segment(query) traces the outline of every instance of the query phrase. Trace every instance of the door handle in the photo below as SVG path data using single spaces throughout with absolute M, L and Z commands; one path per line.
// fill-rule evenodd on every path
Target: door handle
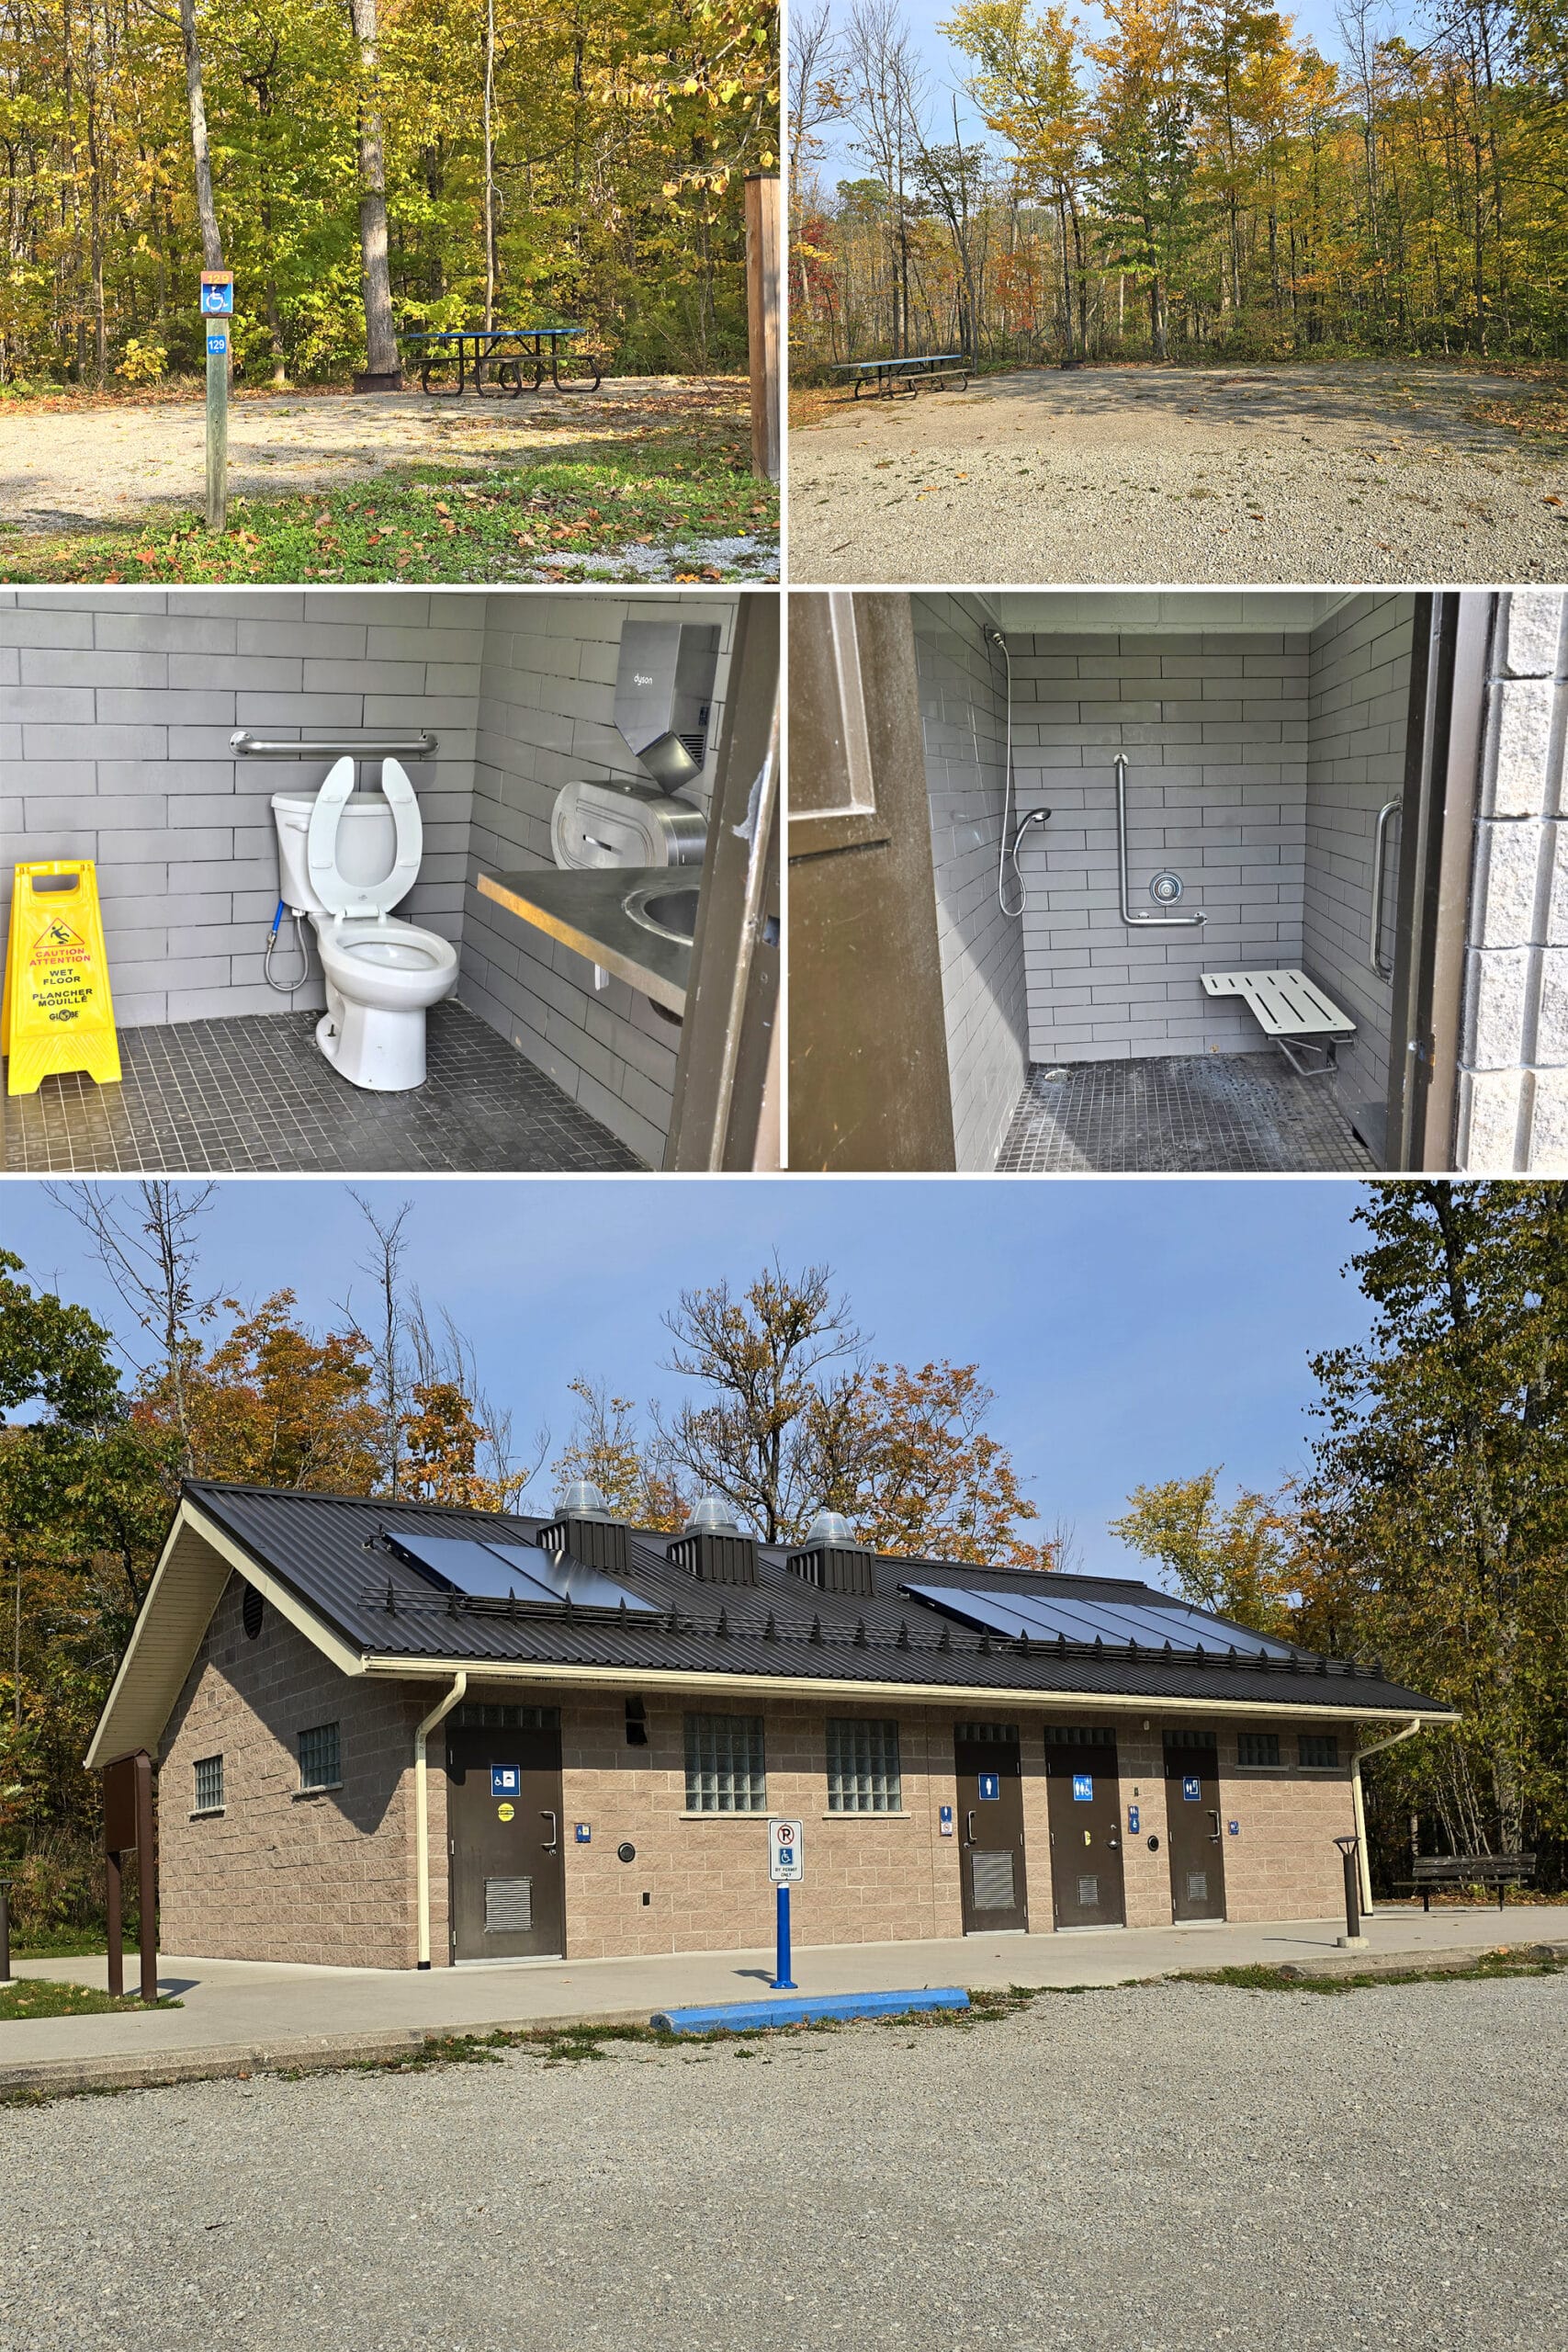
M 970 1808 L 966 1813 L 965 1843 L 972 1846 L 975 1842 L 975 1810 Z
M 1210 1810 L 1210 1817 L 1213 1825 L 1211 1834 L 1211 1842 L 1218 1844 L 1222 1842 L 1220 1815 L 1217 1810 Z
M 558 1817 L 556 1812 L 547 1809 L 541 1808 L 541 1817 L 549 1819 L 551 1823 L 551 1830 L 546 1844 L 545 1851 L 553 1852 L 558 1845 Z
M 1392 819 L 1402 813 L 1402 801 L 1391 799 L 1379 809 L 1375 823 L 1371 887 L 1371 921 L 1368 961 L 1371 967 L 1380 978 L 1393 977 L 1394 967 L 1392 961 L 1385 962 L 1382 954 L 1382 906 L 1387 831 Z
M 1107 1846 L 1109 1850 L 1115 1851 L 1120 1851 L 1121 1841 L 1119 1837 L 1112 1835 L 1107 1838 Z

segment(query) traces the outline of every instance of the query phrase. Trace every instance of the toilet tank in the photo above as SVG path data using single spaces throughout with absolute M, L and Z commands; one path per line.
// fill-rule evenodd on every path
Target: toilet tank
M 374 792 L 355 792 L 344 805 L 336 836 L 337 865 L 345 881 L 370 887 L 389 876 L 396 859 L 396 828 L 392 810 L 383 796 Z M 308 876 L 307 842 L 315 793 L 275 793 L 271 802 L 279 846 L 280 895 L 292 912 L 313 913 L 325 910 Z
M 556 864 L 562 868 L 650 868 L 701 865 L 705 838 L 704 812 L 688 801 L 639 783 L 579 780 L 567 784 L 557 796 L 551 818 L 551 842 Z

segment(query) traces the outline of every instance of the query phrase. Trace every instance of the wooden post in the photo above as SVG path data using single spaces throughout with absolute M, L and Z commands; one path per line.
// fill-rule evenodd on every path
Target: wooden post
M 155 1827 L 151 1757 L 146 1751 L 140 1751 L 135 1755 L 139 1905 L 139 1936 L 141 1968 L 140 1997 L 150 2005 L 157 2001 Z
M 209 531 L 221 534 L 226 530 L 227 480 L 228 332 L 220 326 L 218 332 L 208 334 L 206 417 L 206 522 Z M 209 345 L 220 339 L 225 346 L 221 353 L 214 352 Z
M 157 2000 L 155 1826 L 152 1759 L 147 1751 L 138 1751 L 104 1768 L 104 1836 L 107 1876 L 107 1988 L 113 1996 L 124 1996 L 122 1905 L 124 1855 L 134 1846 L 138 1856 L 140 1977 L 140 1997 L 150 2004 Z
M 106 1902 L 107 1941 L 107 1991 L 114 1997 L 122 1997 L 124 1989 L 122 1903 L 122 1853 L 117 1849 L 109 1849 L 106 1855 L 107 1897 Z
M 746 178 L 747 271 L 752 472 L 772 481 L 780 480 L 782 457 L 782 184 L 777 175 L 751 175 Z

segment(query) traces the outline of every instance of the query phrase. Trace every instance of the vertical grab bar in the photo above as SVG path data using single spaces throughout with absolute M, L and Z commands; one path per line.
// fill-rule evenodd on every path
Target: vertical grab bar
M 1387 831 L 1390 821 L 1402 808 L 1402 802 L 1396 799 L 1385 803 L 1379 810 L 1375 824 L 1371 889 L 1371 917 L 1368 960 L 1371 967 L 1380 978 L 1393 978 L 1394 967 L 1392 961 L 1385 964 L 1382 957 L 1381 945 Z
M 1120 903 L 1121 921 L 1128 927 L 1189 927 L 1204 924 L 1207 915 L 1202 911 L 1176 914 L 1134 911 L 1129 904 L 1128 854 L 1126 801 L 1127 762 L 1124 755 L 1117 754 L 1115 761 L 1119 854 Z

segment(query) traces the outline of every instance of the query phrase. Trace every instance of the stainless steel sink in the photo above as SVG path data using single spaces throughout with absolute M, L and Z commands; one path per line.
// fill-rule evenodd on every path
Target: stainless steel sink
M 695 886 L 673 887 L 660 882 L 642 885 L 627 893 L 623 902 L 626 913 L 639 927 L 688 946 L 694 942 L 699 894 Z

